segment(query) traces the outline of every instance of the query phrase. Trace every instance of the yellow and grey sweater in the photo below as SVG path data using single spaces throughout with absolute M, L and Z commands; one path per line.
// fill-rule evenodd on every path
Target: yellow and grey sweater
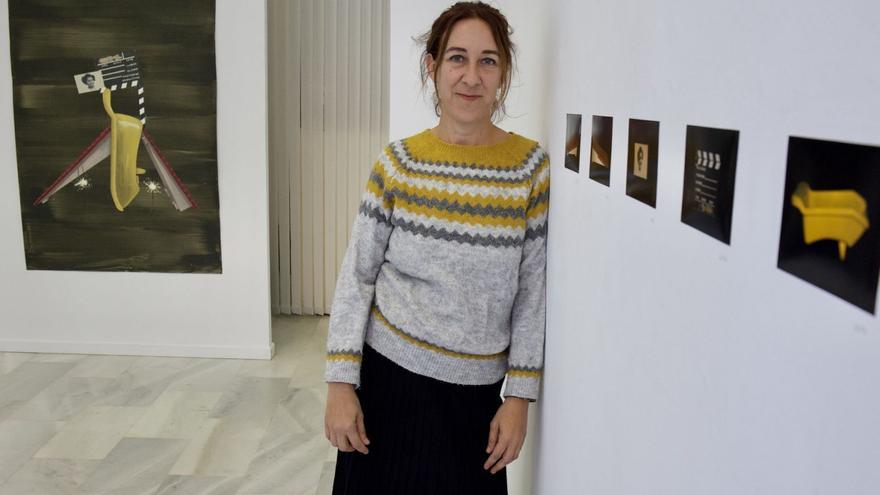
M 508 375 L 504 394 L 536 401 L 544 362 L 546 243 L 550 167 L 546 153 L 535 142 L 513 133 L 498 144 L 482 146 L 455 145 L 443 142 L 428 130 L 388 145 L 374 165 L 359 210 L 337 282 L 330 316 L 325 381 L 360 384 L 360 366 L 364 342 L 409 371 L 451 383 L 472 385 L 495 383 Z

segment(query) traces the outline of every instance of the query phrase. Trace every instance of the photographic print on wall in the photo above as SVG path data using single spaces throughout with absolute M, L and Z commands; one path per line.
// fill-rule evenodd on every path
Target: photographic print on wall
M 880 267 L 880 166 L 880 147 L 795 137 L 790 137 L 789 142 L 778 263 L 780 269 L 835 295 L 870 313 L 874 313 Z
M 26 266 L 33 270 L 125 271 L 221 273 L 221 259 L 216 129 L 215 0 L 174 1 L 8 0 L 17 162 Z
M 726 244 L 730 244 L 735 178 L 739 131 L 695 126 L 688 126 L 686 136 L 684 179 L 681 221 Z
M 656 206 L 657 177 L 658 167 L 659 122 L 646 120 L 630 119 L 629 127 L 626 194 L 652 207 Z
M 610 175 L 613 123 L 613 118 L 609 116 L 592 116 L 592 125 L 591 148 L 589 177 L 607 187 L 610 183 Z
M 581 122 L 582 118 L 580 114 L 567 114 L 566 121 L 565 163 L 565 167 L 575 172 L 579 172 L 579 161 L 581 133 Z

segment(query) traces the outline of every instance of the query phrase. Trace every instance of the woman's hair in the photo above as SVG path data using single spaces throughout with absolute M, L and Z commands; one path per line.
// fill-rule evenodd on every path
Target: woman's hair
M 500 114 L 505 114 L 504 103 L 510 88 L 514 63 L 515 49 L 510 37 L 513 32 L 504 15 L 497 9 L 487 4 L 478 2 L 459 2 L 446 9 L 433 23 L 430 30 L 415 40 L 424 47 L 420 60 L 421 64 L 420 69 L 422 88 L 426 87 L 428 80 L 431 76 L 427 68 L 427 58 L 429 54 L 435 61 L 434 78 L 442 63 L 442 55 L 446 49 L 452 28 L 458 21 L 474 18 L 484 21 L 489 27 L 499 51 L 499 66 L 502 73 L 502 77 L 496 101 L 493 106 L 492 113 L 493 119 Z M 434 80 L 435 86 L 434 98 L 435 114 L 440 117 L 440 104 L 436 91 L 436 80 Z

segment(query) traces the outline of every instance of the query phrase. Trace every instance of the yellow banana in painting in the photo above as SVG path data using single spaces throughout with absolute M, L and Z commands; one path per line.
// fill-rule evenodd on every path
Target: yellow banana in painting
M 123 211 L 139 193 L 139 181 L 137 176 L 145 173 L 145 170 L 137 167 L 137 154 L 143 128 L 142 122 L 137 118 L 127 115 L 114 113 L 111 104 L 111 91 L 103 90 L 103 102 L 104 108 L 111 121 L 111 141 L 110 146 L 111 166 L 110 189 L 111 195 L 117 210 Z
M 792 205 L 798 209 L 803 216 L 804 243 L 810 244 L 819 240 L 834 240 L 838 242 L 839 257 L 841 261 L 845 261 L 847 249 L 855 244 L 869 227 L 869 222 L 866 211 L 867 204 L 864 198 L 857 192 L 853 190 L 839 190 L 817 191 L 812 190 L 807 182 L 800 182 L 791 197 Z

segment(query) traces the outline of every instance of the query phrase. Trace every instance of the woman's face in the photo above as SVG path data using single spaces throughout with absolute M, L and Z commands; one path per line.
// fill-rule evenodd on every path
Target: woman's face
M 502 74 L 499 51 L 488 25 L 480 19 L 472 18 L 459 21 L 452 27 L 445 52 L 437 55 L 443 58 L 438 71 L 436 62 L 429 54 L 427 67 L 434 77 L 441 110 L 441 118 L 449 118 L 458 123 L 467 124 L 485 121 L 490 123 L 497 92 L 501 82 Z

